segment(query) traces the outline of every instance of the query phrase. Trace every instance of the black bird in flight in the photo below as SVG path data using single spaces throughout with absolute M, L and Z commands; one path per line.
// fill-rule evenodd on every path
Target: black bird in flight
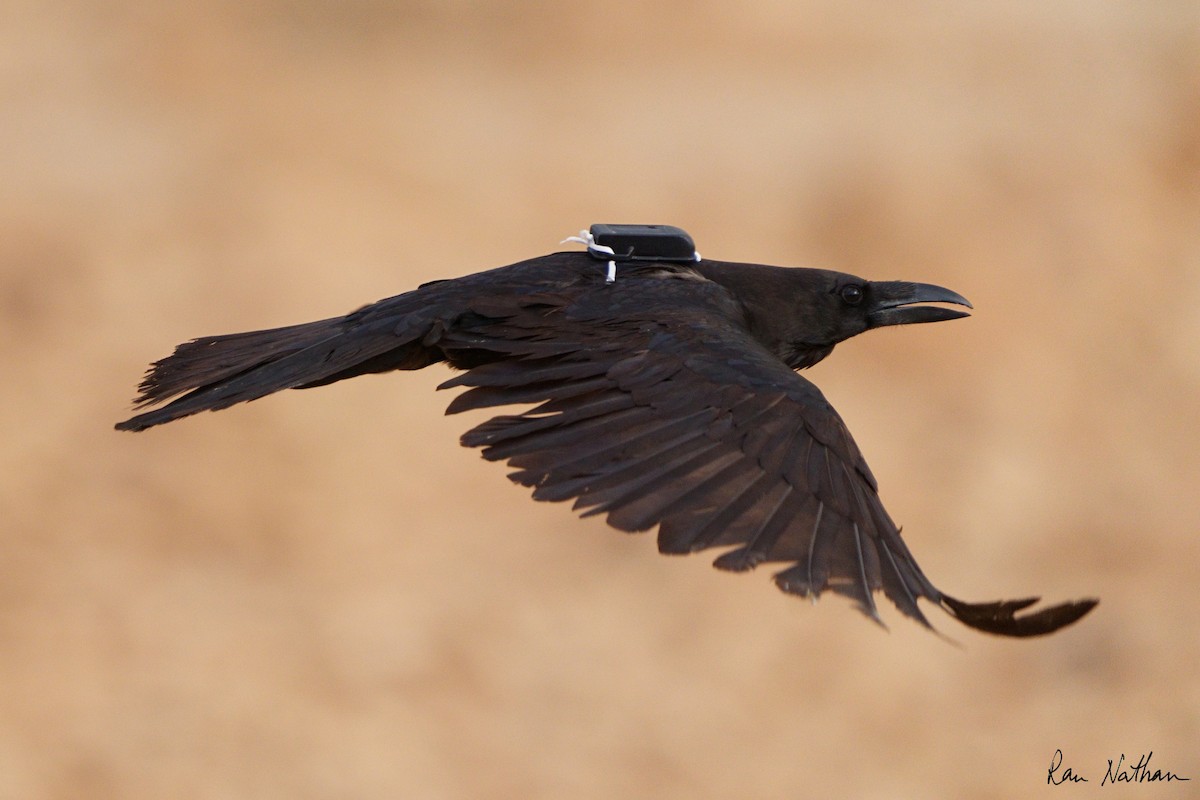
M 443 361 L 462 372 L 438 387 L 470 387 L 450 403 L 447 413 L 515 404 L 535 404 L 521 413 L 499 415 L 465 433 L 461 444 L 481 448 L 484 458 L 512 465 L 511 480 L 532 488 L 535 500 L 573 501 L 584 515 L 602 514 L 619 531 L 657 529 L 659 551 L 674 554 L 726 547 L 713 564 L 723 570 L 746 571 L 765 561 L 786 563 L 773 579 L 782 591 L 814 598 L 827 589 L 850 598 L 869 617 L 879 622 L 874 593 L 881 590 L 903 613 L 931 628 L 917 601 L 922 597 L 970 627 L 1007 637 L 1053 633 L 1086 615 L 1098 601 L 1084 599 L 1018 615 L 1040 598 L 974 604 L 958 600 L 937 589 L 920 569 L 879 498 L 877 483 L 845 424 L 816 387 L 796 372 L 823 360 L 838 343 L 872 328 L 956 319 L 968 314 L 929 303 L 971 306 L 964 297 L 940 286 L 900 281 L 871 281 L 838 272 L 699 259 L 686 232 L 667 226 L 595 226 L 584 236 L 590 252 L 560 252 L 456 279 L 435 281 L 343 316 L 289 327 L 195 339 L 153 365 L 139 387 L 138 408 L 173 400 L 116 425 L 121 430 L 138 431 L 205 410 L 216 410 L 286 389 L 310 388 L 369 373 L 418 369 Z

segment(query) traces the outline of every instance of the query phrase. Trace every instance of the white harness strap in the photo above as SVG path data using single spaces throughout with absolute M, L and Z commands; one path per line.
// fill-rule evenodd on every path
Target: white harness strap
M 582 244 L 586 246 L 590 255 L 601 260 L 607 260 L 606 283 L 614 283 L 616 275 L 616 261 L 611 257 L 615 255 L 615 251 L 611 247 L 596 243 L 593 234 L 587 230 L 581 230 L 579 235 L 567 237 L 559 244 L 571 242 Z

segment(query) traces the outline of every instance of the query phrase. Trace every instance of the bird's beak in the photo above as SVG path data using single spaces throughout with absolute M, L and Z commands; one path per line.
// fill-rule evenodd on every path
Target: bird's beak
M 970 316 L 967 312 L 935 306 L 914 305 L 924 303 L 949 303 L 972 308 L 971 303 L 959 294 L 941 286 L 900 281 L 884 281 L 870 283 L 871 306 L 867 314 L 869 328 L 940 321 Z

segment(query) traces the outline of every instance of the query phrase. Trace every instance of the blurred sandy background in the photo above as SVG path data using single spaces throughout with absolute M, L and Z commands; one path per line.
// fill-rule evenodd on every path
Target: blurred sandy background
M 755 0 L 736 4 L 435 1 L 87 3 L 7 0 L 0 22 L 0 798 L 205 798 L 1020 797 L 1039 791 L 1056 747 L 1096 791 L 1108 758 L 1154 751 L 1154 766 L 1200 779 L 1200 639 L 1196 631 L 1200 456 L 1200 6 L 1193 2 L 834 3 Z M 975 601 L 1042 593 L 1053 601 L 1098 594 L 1103 604 L 1080 625 L 1044 641 L 997 641 L 931 615 L 956 648 L 890 612 L 886 634 L 835 597 L 813 608 L 773 589 L 767 568 L 740 578 L 712 571 L 708 558 L 661 559 L 650 536 L 621 536 L 560 506 L 538 505 L 455 440 L 475 419 L 443 418 L 442 368 L 290 393 L 138 435 L 114 433 L 145 365 L 187 338 L 328 317 L 416 285 L 549 252 L 565 236 L 596 220 L 683 225 L 709 257 L 805 265 L 947 284 L 976 303 L 972 320 L 872 334 L 844 345 L 811 374 L 848 421 L 925 571 L 945 590 Z M 1195 783 L 1138 787 L 1137 796 L 1184 797 Z

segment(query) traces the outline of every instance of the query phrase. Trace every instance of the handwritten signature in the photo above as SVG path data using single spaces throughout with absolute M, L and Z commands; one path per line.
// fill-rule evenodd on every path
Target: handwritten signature
M 1150 762 L 1153 755 L 1153 751 L 1141 755 L 1135 763 L 1127 763 L 1125 754 L 1121 754 L 1117 760 L 1108 759 L 1106 772 L 1100 782 L 1101 786 L 1119 783 L 1130 783 L 1188 781 L 1192 779 L 1181 776 L 1168 770 L 1151 769 Z M 1090 782 L 1079 771 L 1069 766 L 1063 767 L 1063 752 L 1057 748 L 1050 762 L 1047 774 L 1047 785 L 1058 785 L 1069 783 Z

